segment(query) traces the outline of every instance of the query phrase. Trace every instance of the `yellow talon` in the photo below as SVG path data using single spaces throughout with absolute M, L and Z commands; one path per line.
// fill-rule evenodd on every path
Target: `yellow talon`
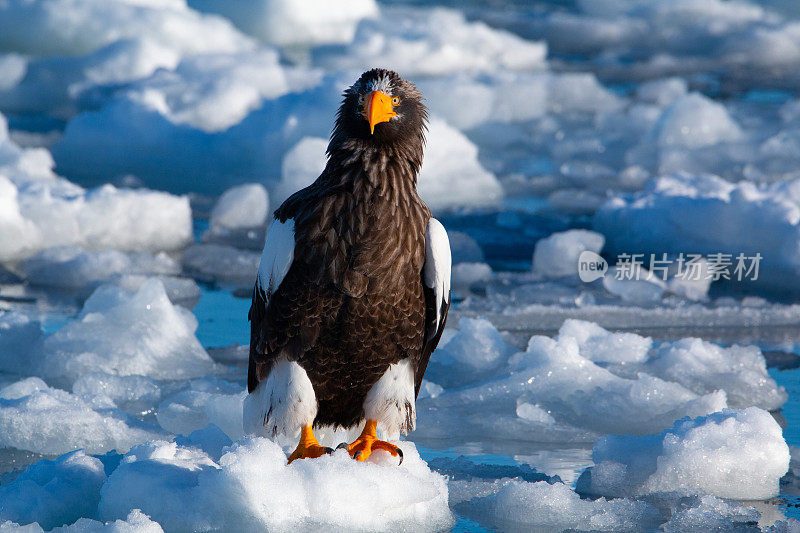
M 287 460 L 289 464 L 296 459 L 317 458 L 323 455 L 332 453 L 332 448 L 321 446 L 318 442 L 313 432 L 312 426 L 304 426 L 301 431 L 301 435 L 300 440 L 296 448 Z
M 373 420 L 367 420 L 365 427 L 359 437 L 352 443 L 348 445 L 343 444 L 338 447 L 347 448 L 352 458 L 359 461 L 366 461 L 370 456 L 374 450 L 383 450 L 387 451 L 393 456 L 401 458 L 399 464 L 402 464 L 403 458 L 403 452 L 399 447 L 388 442 L 377 439 L 377 421 Z

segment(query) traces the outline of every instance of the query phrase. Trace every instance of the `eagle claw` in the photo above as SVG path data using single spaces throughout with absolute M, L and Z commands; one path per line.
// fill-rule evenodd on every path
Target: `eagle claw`
M 379 440 L 376 435 L 377 422 L 374 420 L 367 420 L 365 427 L 360 436 L 352 444 L 342 443 L 336 447 L 346 449 L 354 460 L 361 461 L 366 461 L 375 450 L 383 450 L 389 452 L 392 456 L 399 457 L 398 467 L 403 461 L 403 451 L 397 446 L 385 441 Z

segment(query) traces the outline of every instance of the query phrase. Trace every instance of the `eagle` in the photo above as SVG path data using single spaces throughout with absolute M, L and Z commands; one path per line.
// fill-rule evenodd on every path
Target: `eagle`
M 388 69 L 367 70 L 344 93 L 327 149 L 327 165 L 314 183 L 290 196 L 277 210 L 267 233 L 249 313 L 251 332 L 244 424 L 246 432 L 271 436 L 300 434 L 299 443 L 287 461 L 319 457 L 334 450 L 320 445 L 314 434 L 314 427 L 356 428 L 365 425 L 355 442 L 339 444 L 355 459 L 363 462 L 376 450 L 384 450 L 403 461 L 400 447 L 378 438 L 377 428 L 388 435 L 408 434 L 415 426 L 415 402 L 428 362 L 442 335 L 450 304 L 451 251 L 444 225 L 435 219 L 415 188 L 422 160 L 428 114 L 418 87 Z

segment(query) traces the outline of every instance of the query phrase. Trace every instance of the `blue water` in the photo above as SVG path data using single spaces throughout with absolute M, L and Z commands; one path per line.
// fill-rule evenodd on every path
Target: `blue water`
M 219 288 L 201 287 L 201 298 L 193 310 L 199 322 L 197 337 L 205 348 L 229 346 L 235 344 L 249 344 L 249 337 L 250 333 L 247 318 L 251 300 L 236 297 L 228 290 Z

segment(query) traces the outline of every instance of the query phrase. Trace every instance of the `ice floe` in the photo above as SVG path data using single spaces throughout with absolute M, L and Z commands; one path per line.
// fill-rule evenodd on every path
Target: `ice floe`
M 191 212 L 187 198 L 156 191 L 119 189 L 111 185 L 86 190 L 52 173 L 53 162 L 48 151 L 41 149 L 22 149 L 9 140 L 6 119 L 0 114 L 0 242 L 0 261 L 14 261 L 23 259 L 44 248 L 55 246 L 79 245 L 95 250 L 109 248 L 127 251 L 150 252 L 182 248 L 191 239 Z
M 586 230 L 570 230 L 565 232 L 555 233 L 548 237 L 537 241 L 533 259 L 533 271 L 548 277 L 558 277 L 578 274 L 578 261 L 582 252 L 589 251 L 599 254 L 605 244 L 605 239 L 602 234 Z
M 692 338 L 663 343 L 654 348 L 652 340 L 632 333 L 612 333 L 592 323 L 574 320 L 566 321 L 556 337 L 532 336 L 525 351 L 520 352 L 505 342 L 499 332 L 487 321 L 462 318 L 460 331 L 443 335 L 442 345 L 429 365 L 428 379 L 446 389 L 436 396 L 419 400 L 419 434 L 429 437 L 458 433 L 465 437 L 490 431 L 494 436 L 512 439 L 525 438 L 551 442 L 591 440 L 605 433 L 647 434 L 669 428 L 678 417 L 707 415 L 731 406 L 739 408 L 754 406 L 772 410 L 781 408 L 788 395 L 767 373 L 764 357 L 758 348 L 736 346 L 725 348 Z M 458 413 L 453 419 L 442 415 Z
M 291 1 L 287 0 L 262 0 L 246 3 L 222 3 L 211 0 L 188 0 L 188 4 L 193 8 L 203 12 L 219 13 L 232 21 L 243 31 L 269 44 L 304 47 L 323 44 L 349 43 L 353 38 L 358 22 L 365 18 L 374 18 L 379 13 L 375 0 L 360 0 L 344 2 L 330 2 L 318 0 Z
M 202 376 L 214 372 L 216 367 L 195 336 L 198 321 L 188 310 L 170 303 L 162 283 L 156 279 L 149 279 L 134 293 L 115 286 L 105 285 L 98 288 L 85 303 L 78 318 L 43 340 L 42 354 L 31 364 L 37 374 L 60 384 L 71 384 L 86 373 L 103 372 L 116 375 L 143 375 L 159 379 L 183 379 Z
M 624 496 L 660 493 L 676 493 L 682 495 L 709 494 L 721 497 L 748 500 L 766 499 L 777 495 L 779 480 L 789 468 L 789 452 L 780 427 L 770 414 L 756 407 L 739 411 L 728 409 L 705 416 L 677 421 L 673 427 L 659 434 L 642 436 L 605 436 L 596 442 L 593 449 L 594 467 L 587 470 L 578 482 L 578 491 L 589 494 L 611 496 Z
M 337 528 L 382 531 L 402 529 L 437 530 L 453 526 L 452 516 L 447 504 L 447 486 L 444 477 L 430 471 L 411 443 L 402 443 L 405 459 L 402 465 L 354 462 L 344 451 L 312 461 L 298 461 L 287 466 L 285 452 L 277 445 L 266 438 L 251 438 L 236 443 L 216 462 L 202 450 L 163 441 L 153 441 L 135 448 L 127 454 L 102 488 L 98 514 L 103 521 L 126 516 L 132 509 L 139 508 L 169 531 L 206 529 L 221 530 Z
M 716 278 L 723 281 L 727 279 L 740 280 L 742 284 L 757 283 L 773 288 L 790 289 L 795 287 L 794 279 L 800 265 L 800 255 L 796 250 L 800 237 L 800 207 L 795 191 L 797 184 L 792 181 L 766 186 L 759 186 L 750 182 L 731 183 L 716 176 L 680 173 L 651 180 L 642 193 L 614 198 L 604 205 L 595 217 L 594 228 L 606 236 L 608 250 L 614 253 L 667 253 L 676 258 L 680 253 L 703 254 L 705 258 L 718 257 Z
M 97 285 L 101 282 L 124 275 L 153 275 L 174 276 L 180 273 L 180 265 L 165 253 L 154 255 L 139 253 L 126 253 L 115 250 L 89 251 L 76 246 L 64 246 L 44 249 L 22 262 L 21 270 L 26 280 L 35 285 L 47 287 L 71 289 L 80 289 Z
M 38 0 L 30 2 L 9 2 L 0 7 L 0 32 L 3 36 L 0 49 L 34 55 L 76 55 L 93 51 L 106 44 L 123 39 L 141 38 L 151 40 L 162 46 L 185 53 L 196 53 L 206 51 L 234 51 L 253 48 L 254 43 L 235 29 L 230 22 L 220 17 L 203 15 L 188 8 L 184 0 L 171 0 L 164 2 L 129 1 L 125 0 L 106 2 L 98 0 Z M 66 20 L 62 14 L 66 12 L 71 14 Z M 46 39 L 37 36 L 47 35 Z
M 486 501 L 477 504 L 479 508 L 484 504 L 490 509 L 492 525 L 502 530 L 513 531 L 537 530 L 560 531 L 568 530 L 591 531 L 639 531 L 654 527 L 660 522 L 661 515 L 655 507 L 645 502 L 626 499 L 611 499 L 583 500 L 569 487 L 561 483 L 549 484 L 543 481 L 532 483 L 512 481 L 503 486 L 496 494 L 486 497 Z
M 359 25 L 354 38 L 345 50 L 323 51 L 318 55 L 317 62 L 329 68 L 365 70 L 378 65 L 402 72 L 407 76 L 434 75 L 461 72 L 491 72 L 499 68 L 524 71 L 545 69 L 547 48 L 544 43 L 527 41 L 505 31 L 494 29 L 481 22 L 467 22 L 463 14 L 457 11 L 447 9 L 415 10 L 400 8 L 383 8 L 380 17 L 373 20 L 366 20 Z
M 215 233 L 225 233 L 237 230 L 250 229 L 264 225 L 269 215 L 269 197 L 265 188 L 259 184 L 245 184 L 230 189 L 221 195 L 211 211 L 210 222 L 210 232 Z
M 7 520 L 22 524 L 37 523 L 48 530 L 58 526 L 72 523 L 82 517 L 94 515 L 100 498 L 100 489 L 106 478 L 103 464 L 99 459 L 86 455 L 83 451 L 79 450 L 63 455 L 55 460 L 42 460 L 30 466 L 11 482 L 0 486 L 0 522 Z
M 676 418 L 709 414 L 727 406 L 724 392 L 720 391 L 699 395 L 674 382 L 665 381 L 644 373 L 628 378 L 621 377 L 594 363 L 582 354 L 578 340 L 566 331 L 554 339 L 543 336 L 532 336 L 526 351 L 513 354 L 504 364 L 494 363 L 502 371 L 486 380 L 465 388 L 448 390 L 433 399 L 419 401 L 418 432 L 426 436 L 483 434 L 489 430 L 497 438 L 527 438 L 554 442 L 592 440 L 602 433 L 631 432 L 641 434 L 669 427 Z M 446 351 L 450 344 L 466 333 L 459 333 L 441 348 Z
M 243 435 L 242 420 L 242 403 L 246 395 L 242 384 L 211 378 L 190 381 L 188 388 L 168 397 L 158 405 L 157 419 L 162 428 L 176 434 L 188 435 L 193 432 L 204 428 L 210 423 L 218 427 L 232 440 L 238 439 Z
M 30 377 L 3 387 L 0 391 L 0 447 L 20 449 L 47 455 L 55 455 L 82 448 L 89 453 L 102 453 L 113 450 L 126 451 L 132 446 L 150 439 L 162 437 L 165 433 L 152 426 L 139 421 L 117 409 L 113 405 L 97 406 L 87 399 L 56 388 L 52 388 L 39 378 Z

